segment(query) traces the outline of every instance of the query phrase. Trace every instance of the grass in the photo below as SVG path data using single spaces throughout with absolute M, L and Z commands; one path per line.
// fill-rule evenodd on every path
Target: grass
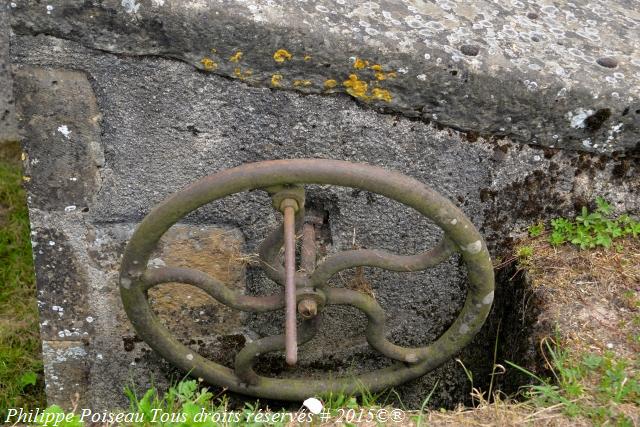
M 640 287 L 640 241 L 637 226 L 638 222 L 626 215 L 612 217 L 610 206 L 602 199 L 597 199 L 594 213 L 584 208 L 575 219 L 559 218 L 552 221 L 548 232 L 542 223 L 529 227 L 529 237 L 522 239 L 516 247 L 514 257 L 520 270 L 525 271 L 531 292 L 529 298 L 541 313 L 535 335 L 543 337 L 538 353 L 542 355 L 547 369 L 546 374 L 531 371 L 508 361 L 509 368 L 523 372 L 532 380 L 532 384 L 523 388 L 525 400 L 536 409 L 555 407 L 571 422 L 579 424 L 633 426 L 640 425 Z
M 331 425 L 336 424 L 356 425 L 358 417 L 362 419 L 375 417 L 375 410 L 383 409 L 378 402 L 381 396 L 365 393 L 358 398 L 341 394 L 335 394 L 324 397 L 322 413 L 314 414 L 301 405 L 298 411 L 272 410 L 258 401 L 251 403 L 247 402 L 241 409 L 230 409 L 230 404 L 226 395 L 214 395 L 206 387 L 202 388 L 196 380 L 185 379 L 171 386 L 164 394 L 160 394 L 154 386 L 140 395 L 133 389 L 128 387 L 123 390 L 131 405 L 125 410 L 117 410 L 110 413 L 90 413 L 77 408 L 67 414 L 58 406 L 48 407 L 44 414 L 36 419 L 35 425 L 41 426 L 70 427 L 80 427 L 88 424 L 106 426 L 111 424 L 134 427 L 162 426 L 166 427 L 215 426 L 259 426 L 263 425 L 288 426 L 304 424 L 319 425 Z
M 571 419 L 578 418 L 586 419 L 597 425 L 607 424 L 625 426 L 636 426 L 640 412 L 640 366 L 637 358 L 617 357 L 612 351 L 601 354 L 588 352 L 582 353 L 561 346 L 555 341 L 545 340 L 543 344 L 549 367 L 552 374 L 552 378 L 543 378 L 515 364 L 508 362 L 510 366 L 523 372 L 535 380 L 533 384 L 525 387 L 525 395 L 532 404 L 539 408 L 556 407 Z
M 35 425 L 50 427 L 81 427 L 86 425 L 105 426 L 149 427 L 154 426 L 170 427 L 257 426 L 294 426 L 302 424 L 316 426 L 371 426 L 388 424 L 375 419 L 382 414 L 388 421 L 390 413 L 399 410 L 381 402 L 382 396 L 369 394 L 359 397 L 337 394 L 323 398 L 324 407 L 320 414 L 314 415 L 302 407 L 296 411 L 274 411 L 258 402 L 246 403 L 243 408 L 231 410 L 226 395 L 215 396 L 205 388 L 201 388 L 196 380 L 184 380 L 172 386 L 166 393 L 162 394 L 152 387 L 140 396 L 128 387 L 125 391 L 131 406 L 125 410 L 116 410 L 110 413 L 84 413 L 80 410 L 65 413 L 62 409 L 56 406 L 49 407 Z M 556 425 L 565 426 L 582 425 L 568 418 L 555 406 L 538 408 L 529 402 L 517 402 L 503 397 L 497 392 L 491 402 L 485 399 L 484 394 L 474 390 L 476 406 L 472 408 L 459 408 L 450 411 L 425 409 L 433 391 L 425 399 L 420 410 L 402 411 L 403 421 L 391 425 L 413 426 L 510 425 Z M 120 414 L 121 420 L 115 419 Z
M 30 239 L 28 214 L 26 206 L 25 194 L 20 184 L 22 177 L 20 164 L 16 161 L 8 161 L 0 159 L 0 418 L 4 418 L 7 408 L 12 407 L 22 407 L 26 408 L 43 407 L 45 402 L 42 368 L 37 306 L 35 296 L 35 284 Z

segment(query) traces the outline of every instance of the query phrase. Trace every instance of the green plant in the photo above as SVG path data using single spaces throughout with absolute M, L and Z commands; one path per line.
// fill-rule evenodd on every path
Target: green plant
M 524 368 L 507 360 L 507 364 L 531 377 L 536 382 L 526 387 L 527 391 L 526 396 L 539 407 L 559 406 L 568 417 L 582 416 L 598 424 L 612 421 L 619 425 L 625 425 L 633 421 L 618 409 L 620 404 L 640 405 L 640 375 L 637 371 L 638 360 L 617 359 L 613 353 L 608 352 L 603 355 L 587 353 L 578 358 L 568 352 L 552 340 L 544 340 L 544 346 L 549 368 L 553 376 L 553 380 L 539 376 Z
M 47 427 L 53 426 L 58 427 L 83 427 L 84 423 L 81 421 L 79 416 L 65 412 L 63 409 L 56 405 L 52 405 L 43 411 L 43 415 L 37 424 L 38 426 Z
M 124 392 L 130 403 L 129 413 L 139 414 L 138 418 L 127 425 L 134 426 L 181 426 L 185 427 L 196 426 L 206 427 L 218 425 L 214 420 L 204 417 L 202 413 L 217 413 L 224 412 L 228 404 L 226 397 L 218 399 L 206 388 L 200 388 L 196 380 L 183 380 L 172 386 L 161 396 L 153 385 L 139 399 L 133 387 L 126 387 Z M 243 409 L 243 413 L 250 409 L 254 411 L 255 407 L 249 405 Z M 235 420 L 230 420 L 232 426 Z
M 539 222 L 530 226 L 529 225 L 528 230 L 530 237 L 537 237 L 541 235 L 544 231 L 545 227 L 543 222 Z
M 613 207 L 604 199 L 599 196 L 596 200 L 596 208 L 595 212 L 590 212 L 587 207 L 582 207 L 581 213 L 574 219 L 558 218 L 551 221 L 552 228 L 549 240 L 552 245 L 558 245 L 566 243 L 571 243 L 583 249 L 588 249 L 600 246 L 609 248 L 615 239 L 630 236 L 637 238 L 640 234 L 640 222 L 633 219 L 627 215 L 622 215 L 616 218 L 612 216 Z
M 0 420 L 5 418 L 8 408 L 22 407 L 26 409 L 44 406 L 44 393 L 37 306 L 32 254 L 31 250 L 29 222 L 25 194 L 21 186 L 22 177 L 20 163 L 0 161 Z
M 152 426 L 173 427 L 256 426 L 283 426 L 295 424 L 302 416 L 305 424 L 317 420 L 308 412 L 294 414 L 283 410 L 278 412 L 270 411 L 268 407 L 261 407 L 259 401 L 254 403 L 246 402 L 241 408 L 231 410 L 226 395 L 220 397 L 214 395 L 205 388 L 201 388 L 196 380 L 185 379 L 172 386 L 162 396 L 153 385 L 140 396 L 132 387 L 126 387 L 124 392 L 129 401 L 128 411 L 112 411 L 105 419 L 100 421 L 107 425 L 115 425 L 131 427 L 148 427 Z M 347 409 L 360 416 L 371 416 L 373 409 L 381 408 L 378 401 L 382 394 L 375 394 L 361 389 L 361 397 L 357 398 L 352 395 L 341 393 L 331 394 L 323 398 L 324 404 L 323 416 L 337 416 L 340 409 L 343 419 Z M 38 425 L 42 427 L 80 427 L 94 423 L 90 414 L 74 414 L 73 411 L 66 413 L 56 405 L 48 408 L 45 412 L 49 417 L 39 421 Z M 115 416 L 129 414 L 129 419 L 117 420 Z M 436 387 L 424 402 L 426 404 Z M 355 425 L 345 420 L 345 425 Z
M 423 401 L 417 417 L 413 417 L 414 422 L 415 422 L 417 427 L 421 427 L 423 424 L 423 418 L 425 411 L 425 409 L 434 393 L 439 383 L 439 380 L 437 380 L 434 385 L 430 392 L 427 396 Z
M 534 253 L 533 247 L 526 245 L 522 245 L 524 246 L 519 246 L 517 249 L 516 254 L 518 261 L 521 265 L 526 264 L 530 261 Z

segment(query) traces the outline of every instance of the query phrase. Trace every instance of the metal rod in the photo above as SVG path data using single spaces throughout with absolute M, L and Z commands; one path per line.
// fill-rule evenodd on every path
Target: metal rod
M 311 223 L 305 223 L 303 227 L 301 255 L 301 267 L 307 274 L 311 274 L 315 270 L 316 262 L 316 253 L 315 230 L 315 225 Z
M 285 259 L 285 353 L 286 363 L 290 365 L 295 365 L 297 361 L 297 347 L 296 314 L 297 309 L 296 298 L 295 273 L 296 268 L 295 261 L 295 207 L 297 204 L 293 199 L 285 199 L 282 204 L 284 217 L 284 237 Z

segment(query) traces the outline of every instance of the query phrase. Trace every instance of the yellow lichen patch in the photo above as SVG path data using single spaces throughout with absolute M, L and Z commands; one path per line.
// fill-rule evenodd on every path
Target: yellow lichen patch
M 307 87 L 312 85 L 312 82 L 309 80 L 294 80 L 293 85 L 295 86 L 293 87 L 298 87 L 302 86 L 303 87 Z
M 26 152 L 22 152 L 21 155 L 21 160 L 24 161 L 27 159 L 27 154 Z
M 329 89 L 333 88 L 337 86 L 337 81 L 333 79 L 329 79 L 324 82 L 324 87 L 325 89 Z
M 234 75 L 238 78 L 242 80 L 243 80 L 247 77 L 251 76 L 252 75 L 252 71 L 251 70 L 247 70 L 243 72 L 240 67 L 236 67 L 234 70 Z
M 392 72 L 384 73 L 386 72 L 376 71 L 375 74 L 376 79 L 380 81 L 386 80 L 391 78 L 395 78 L 397 76 L 396 72 Z
M 291 60 L 292 56 L 292 54 L 286 50 L 284 49 L 280 49 L 275 52 L 274 51 L 273 57 L 274 61 L 279 62 L 277 63 L 282 63 L 286 61 Z
M 375 100 L 379 100 L 387 102 L 389 102 L 392 100 L 392 96 L 389 90 L 378 88 L 373 88 L 372 90 L 372 94 L 371 98 Z
M 210 51 L 212 54 L 216 54 L 217 53 L 217 49 L 213 48 L 211 48 Z
M 308 61 L 312 59 L 312 56 L 307 54 L 308 55 L 305 55 L 303 59 L 305 60 L 303 61 Z
M 362 98 L 367 99 L 366 93 L 369 85 L 365 82 L 360 80 L 356 74 L 350 74 L 348 80 L 344 81 L 343 84 L 346 88 L 347 93 L 353 96 L 358 98 Z
M 29 182 L 31 179 L 31 177 L 27 176 L 23 176 L 22 178 L 24 182 Z
M 243 52 L 241 51 L 237 51 L 236 53 L 229 58 L 229 61 L 237 63 L 238 62 L 239 62 L 243 55 Z
M 205 70 L 210 71 L 215 70 L 218 66 L 219 65 L 210 58 L 206 57 L 205 57 L 200 61 L 203 66 Z
M 362 69 L 369 65 L 368 61 L 360 59 L 361 58 L 355 58 L 355 60 L 353 66 L 356 69 Z
M 283 76 L 280 74 L 273 74 L 271 78 L 271 85 L 274 87 L 279 87 L 280 85 L 281 80 L 282 82 Z
M 395 71 L 385 72 L 383 68 L 380 64 L 374 64 L 369 67 L 370 69 L 374 71 L 375 78 L 379 81 L 381 81 L 396 77 L 397 75 Z

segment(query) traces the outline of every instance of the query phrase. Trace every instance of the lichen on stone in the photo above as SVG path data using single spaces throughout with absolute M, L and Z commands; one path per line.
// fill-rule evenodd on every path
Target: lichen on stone
M 368 66 L 369 62 L 360 58 L 358 58 L 356 57 L 353 64 L 353 68 L 358 69 L 358 70 L 363 69 Z
M 293 85 L 294 87 L 298 87 L 302 86 L 303 87 L 307 87 L 312 85 L 312 82 L 309 80 L 294 80 Z
M 389 90 L 380 88 L 373 88 L 372 90 L 372 94 L 371 99 L 385 101 L 385 102 L 389 102 L 392 100 L 392 96 Z
M 347 87 L 346 92 L 355 97 L 363 99 L 367 99 L 366 93 L 368 88 L 368 84 L 364 81 L 360 80 L 356 74 L 350 74 L 348 80 L 344 81 L 343 86 Z
M 328 79 L 323 84 L 325 89 L 331 89 L 337 86 L 337 81 L 333 79 Z
M 273 59 L 278 63 L 283 63 L 292 59 L 293 55 L 291 53 L 284 49 L 278 49 L 273 55 Z
M 273 74 L 271 78 L 271 86 L 276 87 L 280 87 L 280 82 L 282 81 L 283 77 L 281 74 Z
M 377 72 L 376 71 L 375 76 L 378 81 L 383 81 L 391 78 L 395 78 L 397 76 L 396 72 L 391 72 L 387 73 L 381 72 Z
M 241 51 L 237 51 L 236 53 L 232 55 L 229 59 L 229 61 L 236 63 L 238 63 L 242 57 L 243 56 L 243 52 Z
M 206 57 L 204 57 L 200 62 L 204 68 L 205 70 L 210 71 L 217 69 L 218 65 L 217 63 L 210 58 Z
M 242 71 L 240 67 L 236 67 L 235 69 L 234 67 L 234 76 L 240 79 L 241 80 L 243 80 L 252 75 L 254 73 L 250 70 L 248 70 Z

